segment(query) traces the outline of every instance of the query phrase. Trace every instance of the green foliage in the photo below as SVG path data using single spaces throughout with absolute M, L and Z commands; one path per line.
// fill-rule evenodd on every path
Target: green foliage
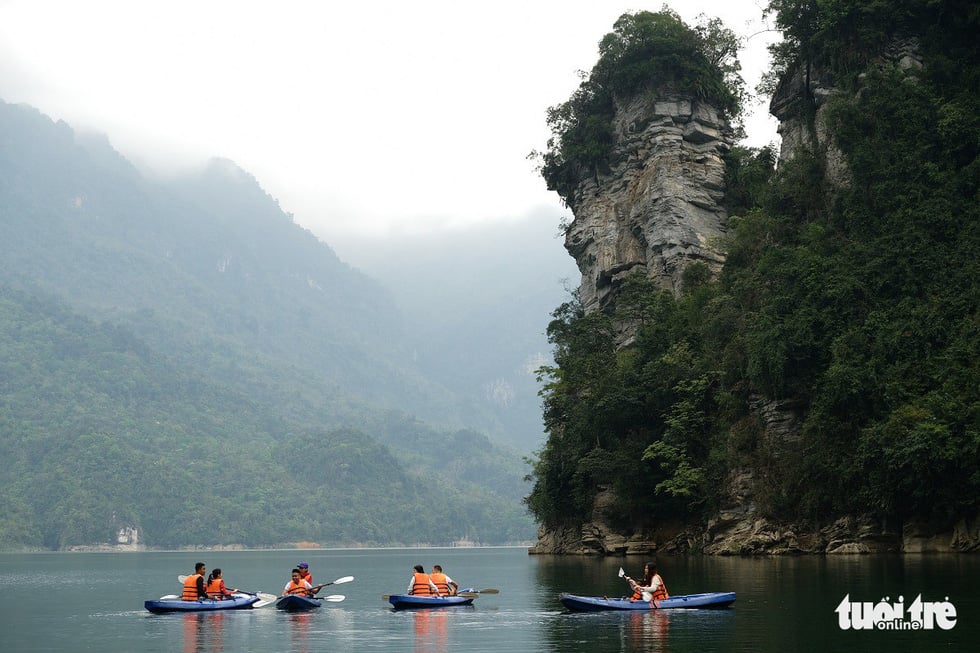
M 448 543 L 460 538 L 499 543 L 529 540 L 534 526 L 520 506 L 525 470 L 516 454 L 493 445 L 486 436 L 465 430 L 433 428 L 408 415 L 412 411 L 458 424 L 453 395 L 417 372 L 390 297 L 371 280 L 340 262 L 331 250 L 295 224 L 250 176 L 229 162 L 215 162 L 201 173 L 162 184 L 145 179 L 104 141 L 89 142 L 30 108 L 0 103 L 0 461 L 0 548 L 57 548 L 113 541 L 120 526 L 138 526 L 144 544 L 160 547 L 238 543 L 255 546 L 309 540 L 330 544 Z
M 731 117 L 738 116 L 742 101 L 742 86 L 736 54 L 739 44 L 738 39 L 716 19 L 691 29 L 675 13 L 665 8 L 657 13 L 643 11 L 623 14 L 614 25 L 614 31 L 604 36 L 599 45 L 599 60 L 568 101 L 547 110 L 547 121 L 552 133 L 546 153 L 541 154 L 542 174 L 550 188 L 568 200 L 574 188 L 583 178 L 606 171 L 613 143 L 612 122 L 617 106 L 647 91 L 674 92 L 710 102 Z
M 772 147 L 765 147 L 758 150 L 737 146 L 725 154 L 726 174 L 726 191 L 724 203 L 730 216 L 743 216 L 753 207 L 761 204 L 775 170 L 776 152 Z
M 623 495 L 619 508 L 635 527 L 673 516 L 696 520 L 725 498 L 725 480 L 734 470 L 752 470 L 759 507 L 773 516 L 820 521 L 863 512 L 887 520 L 926 519 L 942 526 L 980 509 L 980 155 L 980 124 L 976 93 L 980 72 L 976 29 L 980 15 L 970 3 L 898 2 L 772 2 L 787 37 L 775 65 L 819 63 L 855 86 L 828 105 L 828 130 L 847 160 L 848 184 L 830 188 L 819 152 L 799 152 L 774 173 L 772 152 L 735 149 L 727 159 L 731 215 L 727 262 L 718 280 L 705 280 L 699 272 L 683 297 L 662 296 L 639 281 L 624 286 L 608 316 L 559 311 L 550 333 L 561 356 L 544 393 L 546 411 L 561 405 L 548 424 L 551 437 L 535 464 L 529 505 L 540 522 L 556 523 L 551 500 L 564 501 L 559 515 L 565 523 L 588 520 L 597 486 L 611 484 Z M 893 36 L 919 38 L 926 64 L 920 71 L 866 64 Z M 798 436 L 785 441 L 764 432 L 760 417 L 752 408 L 775 400 L 792 407 L 799 422 Z M 610 342 L 619 324 L 637 328 L 631 346 L 618 352 Z M 611 464 L 626 457 L 632 465 Z
M 500 454 L 484 436 L 467 432 L 441 433 L 406 417 L 389 412 L 384 425 L 363 419 L 364 429 L 318 430 L 261 398 L 245 398 L 234 391 L 196 379 L 116 325 L 94 323 L 72 312 L 57 300 L 0 287 L 0 454 L 6 462 L 0 474 L 4 498 L 0 512 L 0 546 L 7 548 L 37 547 L 54 548 L 114 541 L 117 528 L 137 525 L 143 541 L 155 547 L 238 543 L 255 546 L 307 540 L 336 544 L 445 543 L 464 537 L 486 542 L 506 542 L 528 538 L 527 524 L 518 507 L 520 470 L 502 465 Z M 396 438 L 395 431 L 427 443 L 426 451 L 441 454 L 411 457 L 378 440 Z
M 709 441 L 715 419 L 717 392 L 716 373 L 706 368 L 692 351 L 693 344 L 679 335 L 690 329 L 691 307 L 707 300 L 696 293 L 678 301 L 640 277 L 626 281 L 613 314 L 583 313 L 579 307 L 568 304 L 557 310 L 548 334 L 556 348 L 556 367 L 542 370 L 549 380 L 543 391 L 546 421 L 551 437 L 534 464 L 535 487 L 526 502 L 537 519 L 550 525 L 579 521 L 589 515 L 598 489 L 612 487 L 617 502 L 608 508 L 611 519 L 634 524 L 681 513 L 708 500 L 708 486 L 716 471 Z M 616 353 L 614 324 L 626 321 L 637 326 L 634 346 Z

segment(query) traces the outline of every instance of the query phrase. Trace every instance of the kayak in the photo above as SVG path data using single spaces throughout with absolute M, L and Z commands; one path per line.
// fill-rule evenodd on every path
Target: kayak
M 289 611 L 303 611 L 321 607 L 323 601 L 313 598 L 309 598 L 301 595 L 294 594 L 280 597 L 276 602 L 276 608 Z
M 398 595 L 391 595 L 388 600 L 392 605 L 394 609 L 414 609 L 437 608 L 472 605 L 473 597 L 457 596 L 448 596 L 444 597 L 434 596 Z
M 148 600 L 143 603 L 148 611 L 155 613 L 180 612 L 192 612 L 226 610 L 251 609 L 255 603 L 261 599 L 257 596 L 249 594 L 234 594 L 233 598 L 224 600 L 204 599 L 194 601 L 182 600 L 175 598 L 163 597 L 157 600 Z
M 725 608 L 731 605 L 736 599 L 736 592 L 713 592 L 697 594 L 672 596 L 670 598 L 658 601 L 635 601 L 623 598 L 589 597 L 562 593 L 558 599 L 571 611 L 584 612 L 611 610 L 647 610 L 683 608 L 712 609 Z

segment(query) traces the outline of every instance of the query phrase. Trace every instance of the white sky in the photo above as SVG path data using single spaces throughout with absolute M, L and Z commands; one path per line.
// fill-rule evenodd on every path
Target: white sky
M 0 98 L 9 103 L 27 103 L 79 130 L 101 130 L 126 157 L 165 173 L 217 156 L 229 158 L 251 173 L 296 221 L 328 241 L 431 229 L 486 220 L 520 219 L 544 205 L 562 213 L 557 195 L 548 191 L 526 155 L 546 142 L 545 108 L 564 101 L 578 85 L 577 71 L 592 69 L 599 41 L 624 11 L 660 10 L 661 0 L 647 5 L 615 0 L 419 0 L 350 2 L 279 0 L 0 0 Z M 668 3 L 692 26 L 700 13 L 721 18 L 743 37 L 761 31 L 764 0 L 674 0 Z M 752 38 L 741 55 L 744 79 L 751 90 L 769 64 L 765 47 L 776 35 L 768 33 Z M 750 146 L 775 141 L 775 120 L 768 118 L 764 101 L 746 123 Z

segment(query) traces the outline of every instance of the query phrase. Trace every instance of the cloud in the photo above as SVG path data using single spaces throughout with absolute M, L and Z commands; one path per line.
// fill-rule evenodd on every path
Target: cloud
M 103 131 L 125 155 L 165 172 L 215 156 L 228 157 L 251 172 L 297 221 L 326 237 L 348 233 L 388 234 L 399 225 L 439 227 L 462 219 L 481 220 L 522 215 L 536 205 L 560 206 L 524 157 L 546 141 L 545 108 L 566 99 L 579 82 L 575 72 L 595 64 L 597 42 L 629 4 L 614 2 L 539 0 L 471 4 L 446 0 L 358 3 L 207 1 L 132 2 L 128 0 L 8 0 L 0 6 L 0 96 L 8 102 L 26 102 L 77 127 Z M 677 10 L 691 23 L 699 12 L 720 13 L 738 32 L 762 13 L 753 2 L 685 2 Z M 764 119 L 755 130 L 775 134 Z M 746 71 L 761 70 L 762 63 L 746 63 Z

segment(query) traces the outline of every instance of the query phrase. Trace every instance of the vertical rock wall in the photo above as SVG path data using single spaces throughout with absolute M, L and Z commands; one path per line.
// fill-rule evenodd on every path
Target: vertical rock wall
M 719 241 L 724 232 L 727 214 L 721 203 L 724 196 L 724 155 L 733 145 L 733 130 L 718 110 L 706 103 L 683 96 L 659 96 L 647 93 L 618 106 L 614 122 L 615 143 L 609 172 L 584 179 L 565 200 L 575 216 L 566 234 L 565 247 L 575 259 L 582 274 L 580 298 L 587 312 L 604 308 L 618 284 L 628 274 L 639 271 L 665 288 L 677 292 L 681 289 L 683 270 L 693 262 L 702 262 L 716 272 L 725 260 Z

